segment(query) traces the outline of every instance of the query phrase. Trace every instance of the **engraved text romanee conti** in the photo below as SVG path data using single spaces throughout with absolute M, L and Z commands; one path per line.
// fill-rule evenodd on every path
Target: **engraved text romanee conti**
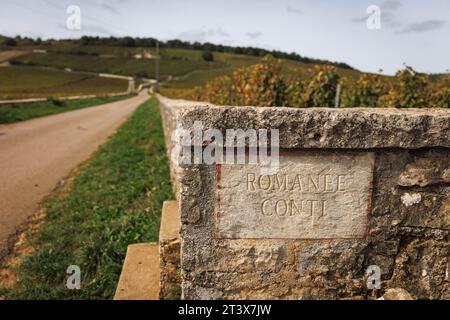
M 269 216 L 292 217 L 290 216 L 310 217 L 314 216 L 319 218 L 327 216 L 327 212 L 330 208 L 328 199 L 320 196 L 338 193 L 345 193 L 348 189 L 349 177 L 345 174 L 290 174 L 260 175 L 253 173 L 246 173 L 246 192 L 270 193 L 269 192 L 285 193 L 287 197 L 280 199 L 275 199 L 272 197 L 265 197 L 261 200 L 259 213 L 265 216 Z

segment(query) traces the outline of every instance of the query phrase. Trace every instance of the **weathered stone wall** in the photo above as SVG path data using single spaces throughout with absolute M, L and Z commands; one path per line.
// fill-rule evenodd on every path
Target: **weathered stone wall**
M 387 289 L 400 287 L 406 289 L 415 299 L 450 299 L 449 259 L 450 253 L 450 114 L 447 110 L 335 109 L 311 109 L 211 107 L 183 108 L 179 117 L 179 123 L 183 128 L 191 130 L 194 121 L 202 121 L 206 129 L 279 129 L 282 152 L 293 153 L 303 166 L 308 164 L 305 155 L 319 159 L 365 154 L 373 158 L 373 167 L 361 166 L 363 173 L 371 169 L 372 178 L 362 177 L 358 170 L 349 173 L 348 188 L 333 190 L 349 197 L 335 197 L 327 214 L 323 212 L 318 217 L 330 231 L 313 233 L 290 227 L 286 219 L 294 219 L 293 224 L 308 220 L 314 228 L 314 208 L 295 216 L 271 214 L 253 223 L 238 223 L 247 217 L 259 214 L 252 204 L 265 196 L 280 197 L 279 191 L 268 194 L 263 190 L 246 189 L 252 194 L 248 197 L 222 189 L 237 176 L 224 172 L 222 166 L 190 165 L 179 171 L 181 220 L 182 291 L 184 299 L 329 299 L 378 297 Z M 381 290 L 368 290 L 366 283 L 366 269 L 373 264 L 379 266 L 382 272 Z M 335 222 L 350 213 L 352 195 L 354 202 L 367 207 L 355 217 Z M 231 215 L 222 228 L 220 220 L 222 214 Z M 333 193 L 332 170 L 329 176 L 329 192 Z M 354 229 L 344 226 L 357 218 Z M 301 193 L 285 192 L 297 199 Z M 327 193 L 323 190 L 313 193 L 319 197 Z M 354 162 L 349 168 L 358 167 L 360 162 Z M 345 232 L 332 232 L 342 227 Z M 359 180 L 362 190 L 357 190 Z M 237 179 L 235 186 L 243 182 Z
M 166 144 L 169 160 L 171 159 L 171 152 L 174 146 L 174 139 L 173 134 L 178 127 L 180 122 L 180 118 L 184 109 L 194 106 L 205 106 L 207 103 L 196 102 L 181 100 L 176 100 L 165 98 L 164 96 L 158 95 L 157 96 L 160 103 L 160 108 Z M 174 194 L 177 200 L 179 197 L 179 192 L 180 188 L 179 183 L 179 178 L 182 169 L 175 163 L 172 161 L 170 161 L 170 173 L 172 182 L 172 186 Z
M 170 173 L 172 182 L 172 186 L 175 197 L 178 199 L 179 195 L 179 187 L 178 183 L 177 174 L 180 170 L 178 166 L 175 166 L 171 160 L 171 151 L 174 146 L 172 139 L 172 133 L 177 129 L 177 123 L 178 113 L 180 109 L 167 103 L 161 103 L 160 106 L 161 115 L 162 119 L 165 138 L 166 146 L 170 163 Z

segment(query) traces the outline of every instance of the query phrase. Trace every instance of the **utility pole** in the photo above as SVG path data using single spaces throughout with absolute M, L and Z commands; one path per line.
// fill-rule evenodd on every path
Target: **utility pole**
M 160 41 L 156 40 L 156 49 L 155 66 L 155 76 L 156 84 L 155 86 L 157 90 L 156 91 L 158 90 L 159 82 L 159 66 L 160 60 L 159 62 L 160 57 L 159 52 L 159 42 Z
M 340 82 L 337 86 L 337 88 L 335 100 L 335 108 L 339 108 L 340 106 L 340 98 L 341 90 L 341 86 Z

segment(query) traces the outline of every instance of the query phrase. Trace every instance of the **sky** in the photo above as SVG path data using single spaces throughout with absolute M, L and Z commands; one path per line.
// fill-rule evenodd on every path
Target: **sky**
M 47 38 L 77 38 L 83 35 L 153 37 L 163 40 L 178 39 L 238 46 L 253 46 L 290 52 L 296 52 L 304 56 L 334 61 L 345 62 L 362 71 L 377 72 L 382 69 L 384 74 L 393 74 L 406 64 L 421 72 L 435 73 L 450 72 L 450 0 L 253 0 L 0 0 L 0 34 L 11 36 L 23 36 Z M 71 5 L 79 6 L 81 14 L 81 30 L 69 30 L 66 21 L 70 16 L 66 9 Z M 370 6 L 378 6 L 380 14 L 378 19 L 374 10 L 367 11 Z M 368 29 L 367 19 L 372 23 L 381 22 Z

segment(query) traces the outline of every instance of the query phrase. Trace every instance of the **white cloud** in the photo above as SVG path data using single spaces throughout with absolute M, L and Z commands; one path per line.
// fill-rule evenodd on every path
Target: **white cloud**
M 291 6 L 287 6 L 286 11 L 288 11 L 290 13 L 299 14 L 303 14 L 303 11 L 295 7 Z
M 225 31 L 221 28 L 211 28 L 201 27 L 203 28 L 190 30 L 181 33 L 176 37 L 181 39 L 181 40 L 193 42 L 205 42 L 209 41 L 213 38 L 221 38 L 221 39 L 230 37 L 230 34 Z
M 401 30 L 396 33 L 398 34 L 413 33 L 420 32 L 424 32 L 433 30 L 438 29 L 444 27 L 446 21 L 442 20 L 433 19 L 431 20 L 427 20 L 417 23 L 412 23 L 407 25 Z
M 258 31 L 254 32 L 247 32 L 246 35 L 248 38 L 255 39 L 260 38 L 262 35 L 262 33 Z

